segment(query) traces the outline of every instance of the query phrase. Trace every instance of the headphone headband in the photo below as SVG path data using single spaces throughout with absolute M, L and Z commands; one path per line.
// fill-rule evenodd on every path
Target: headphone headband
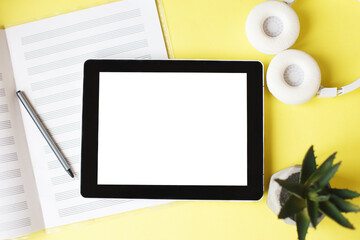
M 353 82 L 352 83 L 338 89 L 339 88 L 327 88 L 321 87 L 317 94 L 319 96 L 317 97 L 329 98 L 342 95 L 353 91 L 360 87 L 360 78 L 359 78 Z

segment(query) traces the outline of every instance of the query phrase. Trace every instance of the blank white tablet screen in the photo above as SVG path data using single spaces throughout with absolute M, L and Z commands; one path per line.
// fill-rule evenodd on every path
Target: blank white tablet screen
M 247 185 L 247 96 L 246 73 L 145 73 L 123 72 L 101 72 L 99 76 L 99 127 L 98 150 L 98 184 L 121 185 L 223 185 L 242 186 Z

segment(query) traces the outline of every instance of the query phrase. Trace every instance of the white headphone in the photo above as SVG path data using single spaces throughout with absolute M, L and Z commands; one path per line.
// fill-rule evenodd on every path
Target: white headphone
M 300 23 L 296 12 L 291 8 L 291 4 L 297 0 L 283 0 L 283 2 L 271 0 L 258 4 L 250 13 L 247 19 L 245 28 L 247 37 L 250 43 L 254 48 L 263 53 L 272 55 L 277 54 L 270 63 L 267 72 L 267 85 L 270 92 L 279 100 L 287 104 L 295 105 L 302 104 L 312 99 L 316 94 L 320 97 L 333 97 L 353 91 L 360 86 L 360 78 L 348 85 L 341 88 L 325 88 L 321 86 L 321 74 L 320 69 L 316 61 L 308 54 L 299 50 L 288 49 L 293 45 L 299 36 L 300 28 Z

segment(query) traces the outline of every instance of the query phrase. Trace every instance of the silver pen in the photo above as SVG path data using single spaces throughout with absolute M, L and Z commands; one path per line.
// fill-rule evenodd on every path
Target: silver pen
M 20 101 L 23 105 L 31 117 L 43 136 L 56 156 L 63 167 L 69 175 L 74 179 L 74 175 L 71 169 L 69 164 L 64 156 L 52 138 L 37 114 L 36 113 L 32 106 L 22 91 L 18 90 L 20 91 L 15 92 Z

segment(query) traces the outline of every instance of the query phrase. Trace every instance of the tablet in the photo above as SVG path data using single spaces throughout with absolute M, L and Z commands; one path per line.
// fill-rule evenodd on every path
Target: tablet
M 164 60 L 87 60 L 84 67 L 81 173 L 81 194 L 85 197 L 108 198 L 164 199 L 223 200 L 259 200 L 263 194 L 263 65 L 257 61 Z

